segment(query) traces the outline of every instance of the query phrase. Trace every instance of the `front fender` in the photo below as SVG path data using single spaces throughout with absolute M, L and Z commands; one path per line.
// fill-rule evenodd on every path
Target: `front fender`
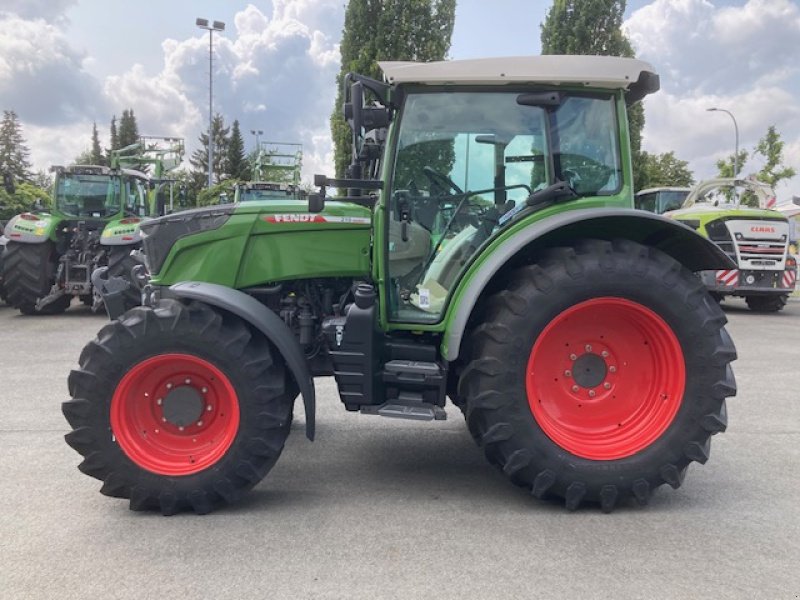
M 106 246 L 126 246 L 140 244 L 141 242 L 140 220 L 122 219 L 107 223 L 103 230 L 100 240 L 100 244 Z
M 174 285 L 169 288 L 172 295 L 181 299 L 197 300 L 224 310 L 238 316 L 263 333 L 272 344 L 277 348 L 298 385 L 303 399 L 306 421 L 306 436 L 313 441 L 315 433 L 315 389 L 312 375 L 301 346 L 287 325 L 271 310 L 247 294 L 238 290 L 216 284 L 200 282 L 183 282 Z
M 22 243 L 33 243 L 31 244 L 43 243 L 50 239 L 54 238 L 54 231 L 61 219 L 48 214 L 40 214 L 27 212 L 15 216 L 9 220 L 5 227 L 4 234 L 11 241 Z
M 582 209 L 563 212 L 533 223 L 487 248 L 486 255 L 474 263 L 461 279 L 451 301 L 441 352 L 448 361 L 458 358 L 466 324 L 481 295 L 501 268 L 519 254 L 544 248 L 570 245 L 581 239 L 599 239 L 603 240 L 626 239 L 657 249 L 667 254 L 692 271 L 724 269 L 735 269 L 736 265 L 719 247 L 687 226 L 665 217 L 644 211 L 625 209 Z

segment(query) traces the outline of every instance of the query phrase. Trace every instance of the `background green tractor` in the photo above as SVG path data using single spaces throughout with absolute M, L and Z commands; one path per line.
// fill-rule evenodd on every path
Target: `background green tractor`
M 153 149 L 152 138 L 143 138 L 141 142 L 113 152 L 110 167 L 85 165 L 52 168 L 56 172 L 51 209 L 28 212 L 13 217 L 5 227 L 8 240 L 2 266 L 4 284 L 8 302 L 25 314 L 51 314 L 63 312 L 70 304 L 73 297 L 78 296 L 84 303 L 99 308 L 92 283 L 92 273 L 98 266 L 107 266 L 111 274 L 123 275 L 138 264 L 131 254 L 141 243 L 139 225 L 148 217 L 168 212 L 168 190 L 172 189 L 171 182 L 162 179 L 165 173 L 179 164 L 183 153 L 182 140 L 168 140 L 174 145 L 168 150 Z M 123 300 L 127 308 L 140 304 L 140 295 L 134 290 L 127 290 Z M 153 165 L 155 170 L 153 180 L 139 170 Z
M 560 497 L 571 510 L 587 501 L 608 511 L 632 498 L 644 504 L 659 485 L 681 486 L 689 463 L 708 460 L 711 435 L 726 429 L 725 398 L 735 393 L 733 345 L 724 328 L 726 317 L 692 272 L 730 267 L 733 263 L 717 246 L 677 222 L 634 209 L 626 107 L 658 89 L 658 78 L 647 63 L 623 58 L 545 56 L 429 63 L 382 63 L 385 83 L 352 74 L 346 78 L 345 114 L 354 132 L 353 160 L 346 179 L 315 178 L 321 190 L 307 199 L 243 203 L 175 214 L 141 225 L 150 276 L 144 303 L 103 328 L 82 353 L 62 409 L 73 430 L 65 438 L 84 458 L 79 470 L 103 481 L 102 494 L 129 499 L 131 508 L 204 513 L 237 500 L 265 476 L 280 456 L 292 422 L 295 396 L 303 397 L 306 437 L 315 437 L 315 377 L 334 375 L 344 409 L 363 414 L 426 421 L 444 419 L 447 395 L 462 410 L 471 434 L 488 459 L 514 483 L 539 498 Z M 328 186 L 348 190 L 346 196 L 326 198 Z

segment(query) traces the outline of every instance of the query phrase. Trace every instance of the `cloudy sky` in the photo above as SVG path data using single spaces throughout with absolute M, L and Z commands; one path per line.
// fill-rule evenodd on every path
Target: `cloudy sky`
M 225 21 L 225 33 L 215 36 L 215 107 L 229 122 L 238 117 L 249 146 L 255 144 L 250 129 L 266 130 L 263 138 L 304 143 L 307 178 L 316 172 L 331 172 L 332 155 L 328 131 L 345 0 L 262 0 L 251 2 L 208 0 L 139 0 L 135 5 L 114 0 L 0 0 L 0 109 L 15 109 L 20 116 L 36 168 L 68 162 L 87 147 L 93 120 L 106 140 L 110 116 L 132 106 L 143 134 L 184 136 L 191 150 L 207 119 L 208 35 L 194 26 L 196 16 Z M 661 75 L 662 91 L 646 100 L 645 149 L 654 152 L 673 151 L 689 162 L 698 178 L 712 176 L 716 159 L 733 152 L 733 122 L 723 113 L 707 113 L 706 107 L 729 108 L 738 118 L 742 148 L 752 148 L 770 124 L 775 124 L 786 142 L 785 161 L 800 171 L 800 6 L 797 0 L 629 0 L 625 26 L 639 57 L 652 62 Z M 535 54 L 539 52 L 539 26 L 552 0 L 459 0 L 451 58 Z M 783 199 L 800 193 L 800 175 L 778 191 Z M 760 168 L 757 160 L 748 164 L 748 172 Z

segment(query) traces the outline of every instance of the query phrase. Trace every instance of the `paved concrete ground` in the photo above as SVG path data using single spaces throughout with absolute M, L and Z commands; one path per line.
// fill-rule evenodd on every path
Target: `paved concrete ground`
M 625 507 L 608 516 L 589 508 L 572 513 L 529 497 L 488 466 L 468 436 L 459 414 L 450 409 L 448 422 L 414 423 L 347 414 L 340 406 L 331 380 L 319 382 L 318 442 L 307 442 L 298 423 L 276 468 L 241 505 L 203 517 L 184 515 L 170 518 L 129 512 L 126 503 L 99 495 L 99 483 L 77 472 L 78 455 L 62 441 L 67 428 L 59 408 L 66 395 L 66 378 L 81 349 L 105 321 L 78 307 L 59 317 L 23 318 L 7 307 L 0 308 L 0 363 L 2 390 L 0 424 L 0 598 L 198 598 L 644 598 L 799 598 L 800 578 L 800 302 L 794 301 L 779 315 L 754 315 L 734 300 L 727 310 L 741 359 L 735 364 L 740 396 L 729 401 L 730 431 L 714 439 L 711 461 L 704 467 L 693 465 L 681 490 L 660 489 L 647 508 Z

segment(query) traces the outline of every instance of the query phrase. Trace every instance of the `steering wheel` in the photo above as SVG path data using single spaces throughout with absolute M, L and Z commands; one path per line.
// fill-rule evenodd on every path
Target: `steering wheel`
M 425 166 L 422 170 L 424 174 L 432 184 L 437 186 L 445 191 L 451 190 L 458 194 L 464 194 L 463 190 L 449 177 L 435 170 L 429 166 Z
M 614 173 L 614 169 L 594 159 L 587 156 L 576 154 L 562 154 L 561 158 L 562 172 L 572 187 L 584 193 L 589 192 L 595 192 L 601 189 L 608 183 L 610 176 Z

